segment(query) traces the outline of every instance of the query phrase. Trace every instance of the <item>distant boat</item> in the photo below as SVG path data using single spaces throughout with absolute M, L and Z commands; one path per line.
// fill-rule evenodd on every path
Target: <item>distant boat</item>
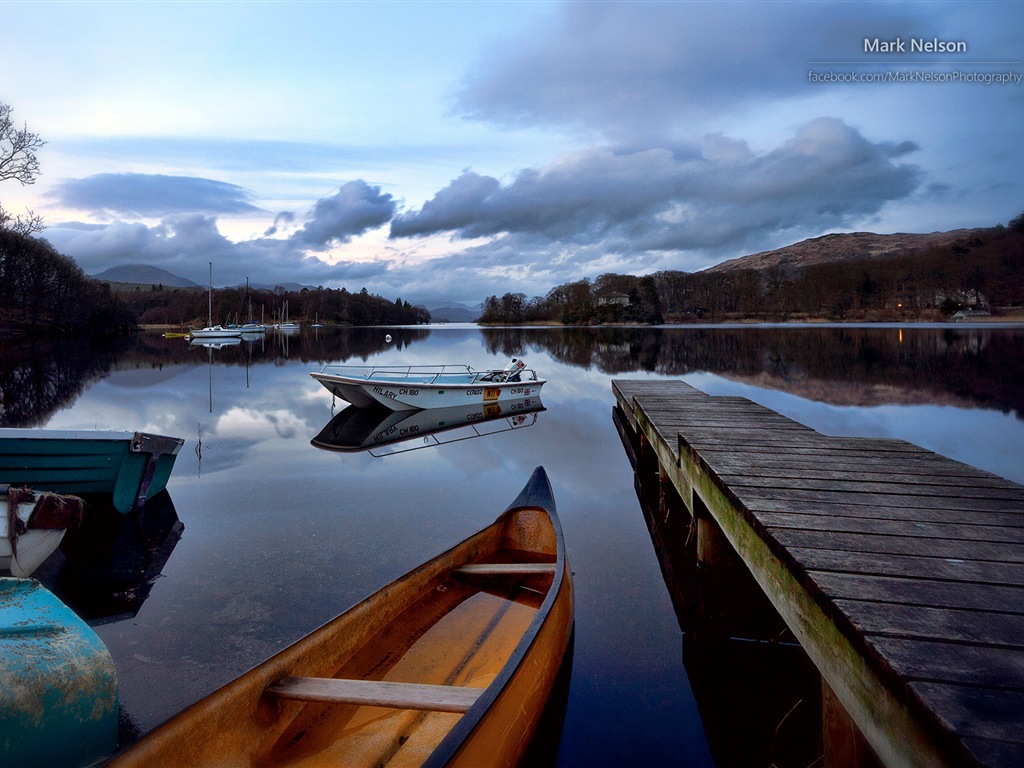
M 395 581 L 299 641 L 172 718 L 107 763 L 107 768 L 155 768 L 169 765 L 208 766 L 242 765 L 307 766 L 517 766 L 524 757 L 565 659 L 574 622 L 572 576 L 547 474 L 538 466 L 520 494 L 495 523 Z
M 262 322 L 258 323 L 250 319 L 249 321 L 239 327 L 242 334 L 249 337 L 266 333 L 267 327 Z M 249 295 L 249 279 L 247 275 L 246 280 L 246 295 L 248 298 L 248 315 L 251 319 L 253 317 L 251 297 Z
M 69 608 L 36 581 L 29 579 L 0 578 L 0 766 L 88 766 L 116 749 L 118 732 L 118 687 L 115 666 L 109 652 L 95 632 Z
M 241 330 L 235 326 L 230 328 L 212 324 L 212 262 L 208 262 L 210 271 L 208 298 L 208 325 L 200 329 L 189 329 L 189 337 L 197 339 L 238 338 L 241 336 Z
M 297 331 L 301 328 L 300 324 L 289 321 L 288 312 L 288 301 L 285 299 L 282 310 L 282 321 L 274 325 L 274 329 L 284 331 Z
M 5 511 L 0 518 L 0 575 L 9 575 L 21 578 L 30 576 L 59 546 L 69 526 L 80 523 L 84 504 L 81 498 L 50 493 L 40 494 L 25 488 L 0 486 L 0 505 Z
M 192 339 L 204 340 L 213 339 L 241 338 L 242 332 L 240 328 L 228 328 L 217 325 L 205 327 L 201 329 L 190 329 L 189 336 Z
M 179 438 L 128 431 L 27 429 L 0 428 L 0 484 L 28 487 L 62 494 L 85 495 L 96 494 L 109 495 L 115 508 L 124 515 L 139 506 L 166 486 L 178 453 L 184 442 Z
M 361 408 L 379 405 L 392 410 L 413 410 L 538 397 L 545 380 L 538 378 L 535 371 L 526 368 L 522 360 L 515 358 L 503 369 L 475 370 L 466 365 L 386 366 L 326 365 L 321 371 L 309 374 L 335 395 Z

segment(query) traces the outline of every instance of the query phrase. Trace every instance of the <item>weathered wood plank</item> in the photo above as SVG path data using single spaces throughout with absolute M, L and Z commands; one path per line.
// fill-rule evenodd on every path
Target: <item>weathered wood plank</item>
M 1005 547 L 1002 543 L 948 538 L 926 538 L 916 535 L 886 535 L 862 531 L 848 532 L 822 531 L 803 528 L 781 529 L 773 527 L 770 532 L 778 542 L 792 551 L 798 548 L 823 549 L 851 552 L 882 553 L 905 555 L 925 555 L 933 557 L 1010 562 L 1024 565 L 1024 547 Z
M 555 574 L 556 564 L 552 563 L 480 563 L 467 565 L 456 568 L 454 573 L 468 575 L 495 575 L 499 576 L 514 575 L 536 575 Z
M 862 634 L 884 635 L 912 639 L 926 639 L 1010 647 L 1024 650 L 1024 606 L 1018 606 L 1016 613 L 987 612 L 961 609 L 837 599 L 834 603 Z
M 972 754 L 976 756 L 981 765 L 988 766 L 1006 766 L 1015 767 L 1024 766 L 1024 743 L 1010 741 L 1003 739 L 972 737 L 963 738 L 965 744 Z M 1007 709 L 1000 710 L 1004 716 L 1008 712 L 1020 712 L 1024 706 L 1015 698 L 1008 705 Z M 1017 723 L 1011 723 L 1010 727 L 1005 729 L 1005 733 L 1012 734 L 1017 727 Z
M 1010 586 L 979 584 L 965 584 L 894 577 L 812 571 L 807 575 L 820 590 L 831 600 L 845 599 L 925 606 L 940 608 L 952 608 L 993 612 L 1003 611 L 1008 606 L 1018 606 L 1024 604 L 1024 589 Z
M 702 456 L 712 467 L 726 471 L 730 469 L 758 474 L 769 473 L 798 476 L 804 472 L 818 472 L 861 473 L 870 476 L 908 475 L 940 476 L 952 484 L 968 479 L 984 479 L 989 485 L 1010 487 L 1017 485 L 999 476 L 933 454 L 927 454 L 894 462 L 891 454 L 874 452 L 848 453 L 824 452 L 813 450 L 792 451 L 774 456 L 757 451 L 746 452 L 723 447 L 716 449 L 703 449 Z
M 913 506 L 921 508 L 948 508 L 954 505 L 963 512 L 980 511 L 1007 512 L 1019 520 L 1024 520 L 1024 516 L 1016 512 L 1020 503 L 1013 499 L 976 497 L 953 498 L 949 497 L 891 493 L 856 493 L 848 491 L 831 491 L 826 489 L 768 488 L 747 485 L 743 490 L 745 500 L 749 499 L 749 507 L 764 501 L 774 500 L 786 502 L 812 502 L 823 506 L 844 503 L 851 505 L 871 506 L 880 508 Z
M 746 506 L 756 518 L 767 524 L 785 527 L 803 527 L 802 516 L 850 518 L 854 523 L 860 520 L 886 520 L 901 524 L 905 522 L 951 524 L 969 527 L 1003 527 L 1007 532 L 994 532 L 991 540 L 1024 543 L 1024 531 L 1020 530 L 1020 514 L 1013 505 L 1002 503 L 974 503 L 974 507 L 989 507 L 980 509 L 952 508 L 948 505 L 932 504 L 927 498 L 901 497 L 887 497 L 888 503 L 879 503 L 877 499 L 858 504 L 836 502 L 832 500 L 807 501 L 765 498 L 745 498 Z M 834 530 L 855 530 L 847 526 Z M 807 525 L 814 527 L 815 523 L 808 521 Z M 864 529 L 872 533 L 879 529 Z
M 956 558 L 856 552 L 823 549 L 789 548 L 789 554 L 808 569 L 818 571 L 833 571 L 845 573 L 884 576 L 893 576 L 1024 587 L 1024 564 L 970 560 Z
M 1024 650 L 1014 648 L 977 646 L 954 643 L 916 640 L 869 635 L 868 641 L 902 677 L 909 680 L 968 685 L 1024 693 Z
M 266 689 L 266 693 L 280 698 L 340 704 L 351 704 L 406 709 L 465 713 L 475 702 L 484 689 L 449 686 L 347 679 L 296 677 L 285 677 L 272 686 Z
M 874 494 L 890 494 L 900 496 L 935 496 L 958 500 L 988 499 L 1012 501 L 1024 506 L 1024 489 L 970 484 L 953 485 L 938 483 L 923 482 L 919 476 L 899 476 L 882 481 L 830 479 L 808 475 L 804 477 L 757 476 L 739 472 L 719 474 L 722 480 L 734 488 L 748 488 L 784 492 L 792 490 L 801 491 L 820 491 L 853 495 Z M 1024 520 L 1024 511 L 1021 516 Z
M 865 458 L 839 460 L 822 456 L 819 461 L 789 462 L 764 460 L 722 461 L 705 456 L 708 462 L 723 479 L 730 475 L 760 480 L 773 479 L 784 481 L 806 479 L 866 484 L 877 483 L 919 484 L 949 488 L 955 490 L 963 488 L 992 488 L 1018 491 L 1020 486 L 1002 478 L 963 471 L 955 475 L 957 465 L 950 466 L 945 463 L 934 463 L 927 467 L 920 465 L 912 466 L 894 462 L 889 458 L 875 461 Z
M 757 516 L 758 521 L 763 524 L 765 531 L 789 528 L 833 532 L 860 533 L 893 536 L 917 535 L 928 538 L 990 542 L 1018 546 L 1022 537 L 1022 529 L 1018 527 L 991 526 L 951 523 L 940 521 L 920 521 L 888 520 L 881 516 L 875 518 L 865 517 L 855 518 L 840 514 L 831 515 L 819 514 L 761 512 Z
M 977 689 L 973 687 L 925 682 L 913 682 L 910 687 L 922 697 L 927 699 L 950 724 L 967 737 L 979 739 L 996 739 L 1021 745 L 1020 716 L 1024 709 L 1024 692 L 1014 691 Z M 1024 766 L 1024 762 L 1001 763 L 1011 766 Z

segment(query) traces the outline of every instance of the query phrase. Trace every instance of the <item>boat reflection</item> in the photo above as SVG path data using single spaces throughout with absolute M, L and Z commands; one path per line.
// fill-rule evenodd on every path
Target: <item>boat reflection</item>
M 110 505 L 91 503 L 81 526 L 69 529 L 58 549 L 33 575 L 89 624 L 95 626 L 120 621 L 137 615 L 181 537 L 184 527 L 168 492 L 164 490 L 152 497 L 135 515 L 121 515 Z
M 538 397 L 532 397 L 489 404 L 475 404 L 411 411 L 394 411 L 382 408 L 365 408 L 349 406 L 336 415 L 311 441 L 312 446 L 326 450 L 344 452 L 366 451 L 377 457 L 461 441 L 533 426 L 539 412 L 546 410 Z
M 241 335 L 233 337 L 209 338 L 191 338 L 188 343 L 190 348 L 196 348 L 219 349 L 239 345 L 242 341 Z

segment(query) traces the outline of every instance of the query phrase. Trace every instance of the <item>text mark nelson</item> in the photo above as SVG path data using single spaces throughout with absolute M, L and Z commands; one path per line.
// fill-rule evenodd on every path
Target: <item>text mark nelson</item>
M 878 38 L 864 38 L 863 49 L 865 53 L 904 53 L 908 52 L 915 53 L 966 53 L 968 49 L 966 41 L 951 40 L 947 41 L 938 39 L 910 38 L 908 41 L 898 37 L 891 40 L 885 40 Z

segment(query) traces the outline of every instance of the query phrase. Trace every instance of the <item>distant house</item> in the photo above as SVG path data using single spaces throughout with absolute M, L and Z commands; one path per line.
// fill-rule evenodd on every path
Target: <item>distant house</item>
M 613 305 L 630 306 L 630 299 L 628 295 L 620 293 L 611 293 L 605 296 L 598 297 L 597 302 L 598 306 L 609 305 Z
M 962 309 L 950 316 L 950 320 L 954 322 L 959 322 L 990 317 L 991 315 L 988 311 L 968 308 Z

